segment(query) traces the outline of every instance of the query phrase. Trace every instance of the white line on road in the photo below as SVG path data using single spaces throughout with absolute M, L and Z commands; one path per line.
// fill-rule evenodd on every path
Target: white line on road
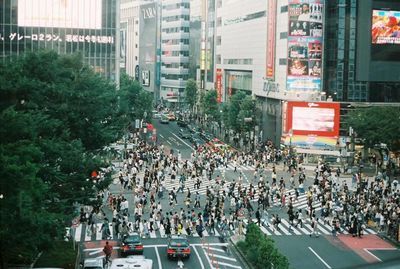
M 157 246 L 156 248 L 155 246 L 155 250 L 157 257 L 157 259 L 159 266 L 158 268 L 162 269 L 162 265 L 160 257 L 158 250 Z
M 144 245 L 144 248 L 161 247 L 167 247 L 167 244 L 156 244 L 152 245 Z M 209 243 L 210 246 L 226 246 L 229 244 L 227 243 Z M 203 246 L 203 244 L 201 243 L 196 243 L 192 244 L 189 245 L 193 246 Z M 114 248 L 115 250 L 115 247 Z
M 167 140 L 166 140 L 167 143 L 171 145 L 173 144 L 169 141 Z
M 308 247 L 311 252 L 313 252 L 313 253 L 325 266 L 329 269 L 333 268 L 329 266 L 316 252 L 310 247 Z
M 172 135 L 173 135 L 177 138 L 183 143 L 193 150 L 194 150 L 194 148 L 183 140 L 178 136 L 176 134 L 172 133 Z
M 205 269 L 204 265 L 200 256 L 196 248 L 196 246 L 193 247 L 193 248 L 199 260 L 201 268 L 204 269 Z
M 382 262 L 382 260 L 372 253 L 366 248 L 362 249 L 377 260 L 377 261 Z
M 161 134 L 159 134 L 160 137 L 164 139 L 165 137 Z

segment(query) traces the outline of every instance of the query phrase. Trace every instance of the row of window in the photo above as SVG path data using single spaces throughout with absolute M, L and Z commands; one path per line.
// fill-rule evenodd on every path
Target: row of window
M 162 51 L 162 55 L 169 56 L 184 56 L 188 57 L 189 55 L 189 51 Z
M 174 4 L 164 5 L 163 6 L 162 8 L 166 10 L 171 10 L 177 9 L 181 8 L 179 7 L 190 8 L 190 4 L 188 3 L 178 3 Z
M 162 32 L 167 33 L 177 33 L 182 32 L 189 33 L 189 27 L 174 27 L 172 28 L 166 28 L 162 29 Z
M 189 21 L 190 20 L 190 16 L 188 15 L 176 15 L 174 16 L 163 17 L 162 19 L 163 21 L 167 22 L 180 21 L 178 20 L 182 19 L 186 21 Z
M 189 75 L 185 75 L 169 74 L 162 74 L 161 78 L 163 79 L 174 80 L 187 80 L 189 79 Z
M 184 44 L 187 45 L 189 44 L 189 39 L 165 39 L 167 40 L 162 40 L 162 42 L 163 44 L 174 45 Z
M 224 64 L 228 64 L 245 65 L 252 65 L 253 61 L 251 58 L 247 58 L 243 59 L 224 59 Z
M 189 64 L 185 63 L 173 63 L 165 64 L 167 63 L 162 63 L 162 67 L 171 68 L 182 68 L 187 69 L 189 68 Z

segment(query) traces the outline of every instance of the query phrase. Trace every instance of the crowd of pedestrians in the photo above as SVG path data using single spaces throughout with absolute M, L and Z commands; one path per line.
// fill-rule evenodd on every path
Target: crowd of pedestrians
M 111 222 L 103 215 L 104 238 L 110 237 L 109 230 L 110 222 L 116 235 L 120 238 L 132 232 L 137 232 L 146 237 L 153 231 L 163 229 L 165 236 L 184 233 L 188 235 L 195 233 L 202 237 L 205 230 L 210 234 L 215 234 L 216 228 L 225 236 L 242 230 L 243 226 L 241 214 L 246 211 L 246 216 L 251 222 L 254 218 L 259 225 L 265 225 L 279 231 L 283 212 L 288 215 L 289 230 L 300 227 L 309 222 L 312 228 L 311 236 L 318 236 L 318 223 L 330 224 L 333 235 L 343 232 L 343 228 L 354 236 L 361 237 L 366 226 L 376 226 L 379 231 L 394 235 L 398 233 L 400 208 L 399 197 L 400 188 L 397 180 L 392 180 L 384 174 L 379 174 L 372 179 L 359 173 L 354 175 L 353 183 L 349 186 L 341 177 L 340 169 L 333 169 L 321 162 L 317 166 L 312 184 L 308 178 L 309 187 L 305 188 L 306 174 L 299 159 L 275 148 L 271 142 L 265 143 L 254 152 L 246 153 L 227 148 L 204 147 L 193 152 L 189 160 L 182 160 L 180 153 L 165 148 L 161 145 L 150 145 L 132 134 L 131 139 L 136 141 L 136 147 L 125 154 L 118 171 L 118 183 L 122 190 L 133 191 L 132 205 L 124 195 L 107 192 L 103 195 L 106 205 L 112 213 Z M 293 205 L 304 192 L 307 198 L 307 206 L 306 210 L 296 209 Z M 256 167 L 253 176 L 246 178 L 239 168 L 242 164 Z M 229 165 L 233 165 L 235 176 L 227 180 L 222 172 Z M 95 216 L 100 214 L 97 208 L 85 216 L 89 224 L 95 223 Z M 284 176 L 278 177 L 278 165 L 284 169 Z M 166 188 L 168 181 L 178 187 Z M 205 195 L 199 193 L 205 189 Z

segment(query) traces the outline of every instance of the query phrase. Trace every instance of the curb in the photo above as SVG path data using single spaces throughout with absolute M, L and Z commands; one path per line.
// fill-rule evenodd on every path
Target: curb
M 239 259 L 241 264 L 245 266 L 243 267 L 246 269 L 251 269 L 255 268 L 251 265 L 242 252 L 236 245 L 232 240 L 232 238 L 229 239 L 230 243 L 230 247 L 233 254 Z

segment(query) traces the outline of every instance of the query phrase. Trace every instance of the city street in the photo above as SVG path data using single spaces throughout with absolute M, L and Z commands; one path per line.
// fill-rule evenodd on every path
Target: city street
M 366 227 L 363 239 L 354 238 L 344 229 L 338 237 L 334 237 L 330 225 L 319 219 L 318 231 L 320 236 L 317 238 L 308 236 L 314 231 L 307 219 L 302 227 L 293 227 L 289 224 L 286 209 L 281 207 L 280 201 L 275 200 L 269 210 L 269 216 L 276 214 L 280 216 L 281 222 L 278 229 L 274 228 L 270 220 L 266 219 L 260 227 L 265 236 L 271 236 L 283 254 L 287 256 L 293 268 L 343 268 L 390 260 L 394 258 L 400 258 L 400 252 L 395 248 L 378 237 L 375 230 Z M 231 243 L 220 240 L 222 230 L 217 226 L 214 233 L 205 228 L 202 239 L 194 229 L 192 235 L 188 235 L 191 246 L 191 257 L 182 261 L 184 268 L 243 268 L 239 258 L 230 251 Z M 216 168 L 211 180 L 202 179 L 206 181 L 197 188 L 192 184 L 187 183 L 184 192 L 177 192 L 177 205 L 170 208 L 167 197 L 160 199 L 161 207 L 170 210 L 172 215 L 174 211 L 180 211 L 185 207 L 185 194 L 188 188 L 193 194 L 198 192 L 200 196 L 200 203 L 202 207 L 206 201 L 207 188 L 216 184 L 216 177 L 224 178 L 228 182 L 234 182 L 242 174 L 244 187 L 248 187 L 252 183 L 257 184 L 257 178 L 252 178 L 255 170 L 254 165 L 239 165 L 236 172 L 233 163 Z M 158 229 L 149 232 L 148 236 L 143 236 L 144 250 L 145 257 L 153 260 L 155 268 L 178 268 L 178 261 L 168 260 L 166 254 L 167 236 L 163 226 L 156 221 Z M 179 153 L 182 159 L 191 161 L 193 148 L 189 140 L 183 139 L 177 135 L 180 129 L 174 121 L 163 125 L 155 121 L 154 126 L 157 131 L 158 143 L 165 146 L 164 150 L 168 155 L 172 150 L 175 155 Z M 88 226 L 80 223 L 73 232 L 74 241 L 80 242 L 84 253 L 94 253 L 90 256 L 104 256 L 101 250 L 105 242 L 102 238 L 101 227 L 103 223 L 97 223 L 97 234 L 88 233 Z M 110 194 L 121 195 L 128 199 L 129 205 L 134 205 L 134 192 L 122 188 L 116 176 L 110 188 Z M 295 192 L 288 188 L 285 192 L 288 198 L 294 198 L 293 205 L 295 209 L 306 210 L 307 205 L 306 193 L 301 193 L 295 200 Z M 170 175 L 166 175 L 164 186 L 167 192 L 180 187 L 179 180 L 172 180 Z M 118 257 L 119 240 L 113 231 L 114 227 L 110 222 L 111 240 L 115 246 L 113 257 Z M 290 175 L 282 165 L 277 165 L 277 177 L 282 178 L 287 182 Z M 313 184 L 313 167 L 309 166 L 306 170 L 306 180 L 305 189 Z M 351 178 L 345 175 L 340 178 L 351 187 Z M 314 203 L 316 215 L 321 211 L 321 202 Z M 267 180 L 271 178 L 272 169 L 267 168 L 264 173 Z M 121 162 L 114 162 L 116 171 L 122 169 Z M 129 223 L 134 226 L 134 217 L 131 211 L 129 218 Z M 111 208 L 105 208 L 106 214 L 111 218 Z M 257 193 L 252 202 L 255 208 L 258 197 Z M 143 171 L 138 174 L 142 185 Z M 229 215 L 229 207 L 225 206 L 225 213 Z M 143 225 L 141 221 L 139 230 L 143 230 Z M 145 219 L 149 217 L 148 213 L 144 213 Z M 248 219 L 244 219 L 244 223 L 248 224 Z M 253 215 L 252 221 L 257 222 Z M 181 233 L 186 234 L 185 228 Z M 128 148 L 133 146 L 128 144 Z

